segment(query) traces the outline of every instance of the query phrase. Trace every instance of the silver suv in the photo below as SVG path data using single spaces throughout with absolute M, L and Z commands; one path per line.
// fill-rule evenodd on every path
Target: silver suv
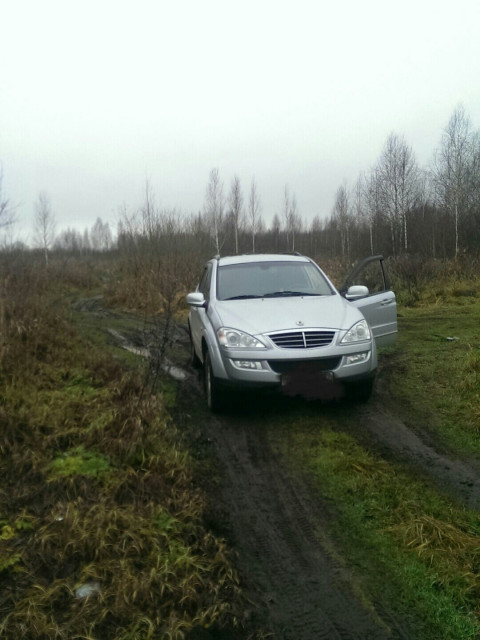
M 339 292 L 314 260 L 298 254 L 260 254 L 227 257 L 215 257 L 206 263 L 196 291 L 188 294 L 186 300 L 190 307 L 189 324 L 193 363 L 203 366 L 205 392 L 208 405 L 214 412 L 224 406 L 227 388 L 280 388 L 284 394 L 316 398 L 339 397 L 345 393 L 363 401 L 370 397 L 377 365 L 377 346 L 392 343 L 397 334 L 396 296 L 390 289 L 382 255 L 367 258 L 353 271 Z

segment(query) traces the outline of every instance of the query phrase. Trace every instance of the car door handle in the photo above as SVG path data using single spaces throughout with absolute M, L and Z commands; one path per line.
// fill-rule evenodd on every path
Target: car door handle
M 385 306 L 394 302 L 394 298 L 390 298 L 382 300 L 381 305 L 381 306 Z

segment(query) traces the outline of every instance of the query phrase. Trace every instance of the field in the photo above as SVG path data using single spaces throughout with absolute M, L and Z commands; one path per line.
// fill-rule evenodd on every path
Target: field
M 415 279 L 404 264 L 392 268 L 399 304 L 399 343 L 381 355 L 381 369 L 373 399 L 367 406 L 313 403 L 277 397 L 240 399 L 224 417 L 213 419 L 204 408 L 199 375 L 189 368 L 183 296 L 195 280 L 197 261 L 127 263 L 112 255 L 51 259 L 47 269 L 34 255 L 20 253 L 3 256 L 0 296 L 0 478 L 0 637 L 125 639 L 168 638 L 400 638 L 461 640 L 480 636 L 478 540 L 480 535 L 480 400 L 480 291 L 475 269 L 436 265 Z M 165 359 L 186 371 L 185 380 L 173 380 L 165 371 Z

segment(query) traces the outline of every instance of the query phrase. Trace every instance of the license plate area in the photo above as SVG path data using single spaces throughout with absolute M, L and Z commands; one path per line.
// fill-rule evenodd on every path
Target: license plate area
M 281 388 L 283 394 L 292 397 L 297 396 L 301 396 L 307 399 L 315 399 L 328 400 L 339 398 L 343 395 L 343 390 L 342 386 L 335 378 L 331 371 L 320 370 L 314 363 L 302 363 L 281 375 Z

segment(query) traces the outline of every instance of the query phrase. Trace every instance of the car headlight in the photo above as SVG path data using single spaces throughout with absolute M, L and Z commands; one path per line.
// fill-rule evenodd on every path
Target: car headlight
M 264 344 L 252 336 L 244 332 L 235 329 L 225 328 L 220 328 L 217 332 L 218 339 L 221 346 L 233 348 L 266 348 Z
M 351 327 L 344 337 L 341 341 L 341 343 L 350 343 L 369 340 L 371 339 L 371 333 L 368 324 L 365 320 L 361 320 Z

